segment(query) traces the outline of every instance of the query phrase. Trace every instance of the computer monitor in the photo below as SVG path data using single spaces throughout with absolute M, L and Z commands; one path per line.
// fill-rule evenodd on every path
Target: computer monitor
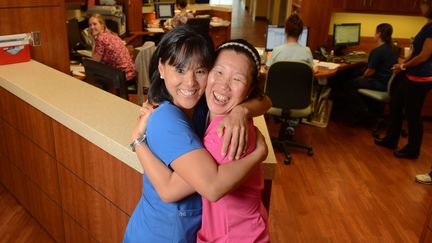
M 271 51 L 276 47 L 284 44 L 288 41 L 287 40 L 285 33 L 285 28 L 272 25 L 269 25 L 267 29 L 266 38 L 266 43 L 265 50 L 267 51 Z M 302 33 L 299 37 L 299 41 L 298 39 L 299 44 L 303 46 L 307 46 L 308 36 L 308 27 L 304 27 Z
M 334 24 L 333 39 L 334 46 L 336 47 L 340 46 L 357 45 L 360 43 L 360 30 L 361 24 L 359 23 L 347 23 L 345 24 Z
M 308 27 L 304 27 L 302 32 L 300 36 L 299 37 L 298 41 L 300 45 L 305 46 L 307 46 L 308 42 L 309 27 L 308 29 Z
M 173 18 L 174 16 L 174 8 L 175 10 L 174 3 L 172 2 L 157 2 L 159 3 L 155 3 L 154 6 L 156 14 L 156 18 L 159 19 L 166 19 Z
M 76 51 L 76 50 L 85 49 L 84 45 L 82 43 L 81 37 L 81 33 L 79 28 L 79 24 L 76 18 L 74 18 L 67 21 L 68 38 L 69 52 L 72 53 Z

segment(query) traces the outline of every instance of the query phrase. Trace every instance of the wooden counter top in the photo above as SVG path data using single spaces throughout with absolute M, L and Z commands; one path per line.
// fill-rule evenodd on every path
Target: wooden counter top
M 28 62 L 6 65 L 0 65 L 0 86 L 78 134 L 96 145 L 134 169 L 143 174 L 143 170 L 135 154 L 129 148 L 129 136 L 135 124 L 139 108 L 136 104 L 127 101 L 47 66 L 36 61 L 32 60 Z M 270 153 L 264 162 L 264 178 L 272 180 L 275 175 L 276 159 L 263 116 L 253 119 L 256 125 L 266 138 Z

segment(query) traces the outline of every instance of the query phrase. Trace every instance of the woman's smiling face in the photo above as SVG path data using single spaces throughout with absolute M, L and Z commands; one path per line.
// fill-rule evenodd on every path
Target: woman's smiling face
M 176 67 L 168 64 L 164 64 L 159 61 L 159 71 L 165 82 L 166 89 L 172 97 L 173 103 L 181 109 L 185 111 L 193 109 L 200 99 L 204 93 L 206 85 L 208 74 L 207 69 L 202 67 L 197 64 L 192 64 L 186 67 Z
M 213 67 L 208 76 L 206 91 L 207 104 L 212 115 L 220 115 L 228 113 L 232 110 L 232 108 L 241 103 L 247 98 L 250 90 L 252 79 L 252 65 L 249 59 L 244 54 L 235 52 L 234 50 L 222 50 L 219 54 Z

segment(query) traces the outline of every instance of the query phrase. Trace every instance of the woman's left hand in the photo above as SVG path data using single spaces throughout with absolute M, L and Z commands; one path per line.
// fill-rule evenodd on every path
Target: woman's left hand
M 135 127 L 132 132 L 131 137 L 132 142 L 134 140 L 145 132 L 148 119 L 151 113 L 154 111 L 155 107 L 147 101 L 145 102 L 144 102 L 140 110 L 140 113 L 137 119 L 137 122 Z
M 232 110 L 219 124 L 217 128 L 217 133 L 219 137 L 223 137 L 224 140 L 221 153 L 224 157 L 229 150 L 228 158 L 231 160 L 235 159 L 238 160 L 245 149 L 247 144 L 248 139 L 247 124 L 247 120 L 246 113 L 242 107 L 236 106 Z

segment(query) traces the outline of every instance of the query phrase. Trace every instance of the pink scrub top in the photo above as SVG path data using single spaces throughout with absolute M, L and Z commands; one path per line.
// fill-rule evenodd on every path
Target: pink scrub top
M 197 242 L 210 242 L 214 243 L 229 242 L 243 243 L 270 242 L 268 230 L 267 212 L 261 200 L 261 192 L 264 186 L 263 174 L 263 170 L 260 164 L 245 180 L 239 187 L 216 202 L 212 202 L 202 197 L 202 225 L 198 235 Z M 216 131 L 217 126 L 224 116 L 217 116 L 210 124 L 207 129 L 205 134 L 203 143 L 206 148 L 211 154 L 218 164 L 224 164 L 232 162 L 226 157 L 222 157 L 221 150 L 223 142 L 223 138 L 219 138 Z M 255 149 L 256 143 L 256 134 L 252 119 L 248 120 L 248 143 L 246 152 L 241 156 L 243 157 L 250 153 Z

